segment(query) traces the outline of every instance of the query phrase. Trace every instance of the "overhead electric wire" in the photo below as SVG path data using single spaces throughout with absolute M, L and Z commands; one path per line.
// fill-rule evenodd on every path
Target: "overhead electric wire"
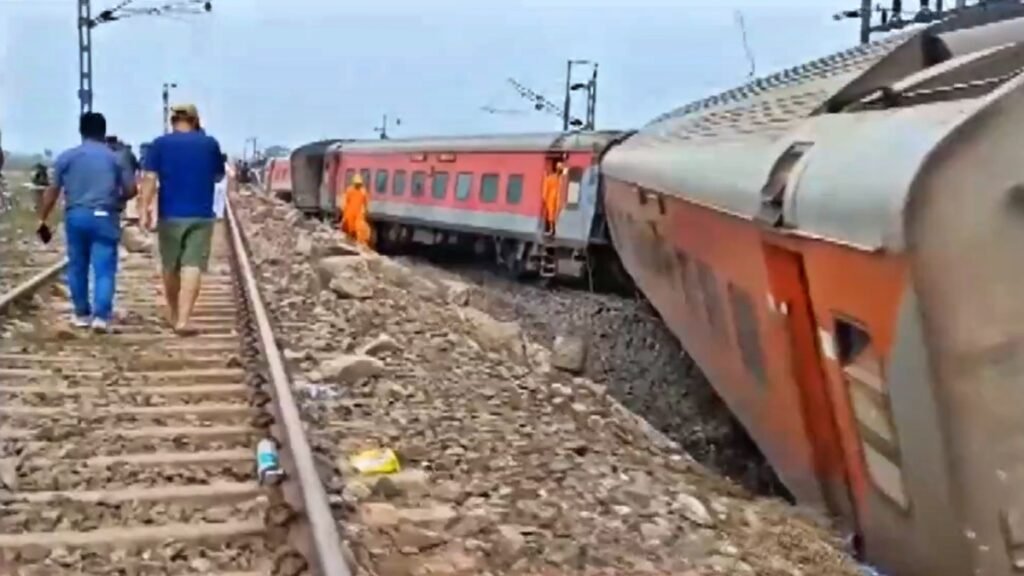
M 172 18 L 179 14 L 201 14 L 212 10 L 212 3 L 204 0 L 182 0 L 175 2 L 164 2 L 158 5 L 148 6 L 132 6 L 137 0 L 123 0 L 113 8 L 101 11 L 96 18 L 97 22 L 110 22 L 137 16 L 158 16 Z

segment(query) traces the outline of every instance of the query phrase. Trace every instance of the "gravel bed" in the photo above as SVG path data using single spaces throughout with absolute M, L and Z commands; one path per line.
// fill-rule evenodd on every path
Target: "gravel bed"
M 211 506 L 207 504 L 135 502 L 119 503 L 76 503 L 66 502 L 56 508 L 52 504 L 6 503 L 0 509 L 0 534 L 15 534 L 32 531 L 89 531 L 111 526 L 156 525 L 175 523 L 195 523 L 199 522 L 218 523 L 262 518 L 266 505 L 255 500 L 234 505 Z
M 80 576 L 84 573 L 93 576 L 196 576 L 203 574 L 224 573 L 246 570 L 253 570 L 268 574 L 275 574 L 270 570 L 274 564 L 266 558 L 272 554 L 263 538 L 253 537 L 238 540 L 219 547 L 195 547 L 174 543 L 125 549 L 115 548 L 110 554 L 70 547 L 55 550 L 29 549 L 0 560 L 0 568 L 5 561 L 19 565 L 19 576 Z M 275 576 L 291 575 L 295 572 L 280 571 Z
M 97 456 L 110 456 L 122 454 L 142 454 L 158 452 L 198 452 L 241 449 L 250 449 L 260 440 L 255 432 L 247 436 L 240 435 L 235 439 L 228 441 L 216 439 L 192 438 L 186 436 L 158 438 L 124 438 L 114 437 L 98 438 L 78 435 L 60 443 L 11 440 L 4 442 L 0 449 L 0 457 L 64 459 L 84 459 Z
M 293 208 L 262 197 L 237 197 L 236 208 L 246 225 L 264 293 L 272 312 L 309 425 L 311 441 L 322 462 L 321 473 L 335 506 L 349 554 L 361 574 L 424 576 L 428 574 L 517 575 L 572 572 L 576 574 L 795 575 L 856 575 L 858 570 L 826 527 L 813 522 L 814 515 L 774 498 L 759 497 L 701 465 L 680 446 L 615 400 L 615 387 L 629 388 L 616 378 L 629 378 L 629 368 L 605 369 L 604 383 L 553 369 L 551 352 L 524 317 L 507 322 L 469 304 L 466 283 L 449 281 L 370 253 L 356 253 L 323 225 L 303 221 Z M 400 472 L 368 476 L 357 472 L 350 458 L 368 448 L 393 449 L 403 465 Z M 645 371 L 644 358 L 633 358 L 635 374 Z
M 510 280 L 484 267 L 474 267 L 434 258 L 432 262 L 442 261 L 442 268 L 426 263 L 423 258 L 407 258 L 402 260 L 424 274 L 461 281 L 472 286 L 468 304 L 485 310 L 500 320 L 516 320 L 531 338 L 551 348 L 559 335 L 585 337 L 587 352 L 582 375 L 607 387 L 610 394 L 631 410 L 644 418 L 702 464 L 758 494 L 791 498 L 755 444 L 718 396 L 697 365 L 663 323 L 655 310 L 640 296 L 629 298 L 614 294 L 589 292 L 581 288 L 562 285 L 544 286 L 535 282 Z
M 28 460 L 19 463 L 18 489 L 24 491 L 96 490 L 128 486 L 151 487 L 171 484 L 180 485 L 208 485 L 214 482 L 251 482 L 255 475 L 255 465 L 251 462 L 224 463 L 195 465 L 171 464 L 158 465 L 126 463 L 117 463 L 104 468 L 89 466 L 79 461 Z

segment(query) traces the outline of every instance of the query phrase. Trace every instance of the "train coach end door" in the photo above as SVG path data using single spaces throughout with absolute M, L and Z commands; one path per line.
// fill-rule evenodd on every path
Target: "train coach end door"
M 855 513 L 845 462 L 845 455 L 836 419 L 835 407 L 831 398 L 818 344 L 817 331 L 802 254 L 765 241 L 763 249 L 773 305 L 777 313 L 782 316 L 788 343 L 791 378 L 797 389 L 805 435 L 809 442 L 817 485 L 806 488 L 808 492 L 817 493 L 830 511 L 848 522 L 851 529 L 856 525 Z
M 579 167 L 569 167 L 564 178 L 561 193 L 561 207 L 556 222 L 556 237 L 563 239 L 585 243 L 590 235 L 597 199 L 598 167 L 594 165 L 587 168 Z
M 319 214 L 320 218 L 331 218 L 336 210 L 335 180 L 336 168 L 336 161 L 335 156 L 328 154 L 324 156 L 323 167 L 320 183 L 318 204 Z

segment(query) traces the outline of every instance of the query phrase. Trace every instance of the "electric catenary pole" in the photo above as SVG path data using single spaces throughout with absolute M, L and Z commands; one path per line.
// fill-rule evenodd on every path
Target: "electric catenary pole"
M 972 10 L 998 10 L 1021 6 L 1021 0 L 977 0 L 973 3 L 966 0 L 955 0 L 955 5 L 951 8 L 946 6 L 944 0 L 919 0 L 917 10 L 905 10 L 903 0 L 892 0 L 887 4 L 872 5 L 872 0 L 861 0 L 861 8 L 854 10 L 847 10 L 834 15 L 834 20 L 855 19 L 860 20 L 860 43 L 865 44 L 870 42 L 873 34 L 900 30 L 909 26 L 927 24 L 941 20 Z
M 378 133 L 381 140 L 385 140 L 390 139 L 387 132 L 388 126 L 388 115 L 384 113 L 381 126 L 374 127 L 374 132 Z M 394 124 L 396 127 L 401 125 L 401 119 L 396 117 Z
M 93 95 L 92 84 L 92 29 L 94 25 L 91 15 L 91 0 L 78 0 L 78 29 L 79 51 L 79 88 L 78 95 L 80 103 L 80 112 L 84 113 L 92 110 L 92 99 Z
M 169 132 L 170 128 L 169 113 L 169 96 L 171 88 L 177 88 L 177 84 L 172 82 L 173 83 L 164 83 L 162 89 L 163 129 L 165 134 Z
M 562 121 L 562 130 L 567 133 L 570 129 L 579 130 L 595 130 L 596 125 L 597 80 L 598 63 L 584 60 L 569 60 L 567 64 L 565 83 L 564 104 L 559 106 L 543 95 L 522 84 L 513 78 L 508 78 L 508 82 L 521 97 L 533 103 L 534 110 L 560 117 Z M 573 104 L 572 93 L 580 91 L 585 92 L 586 104 L 585 120 L 582 120 L 572 114 Z M 573 82 L 573 75 L 574 69 L 580 66 L 591 66 L 591 75 L 584 82 Z M 486 112 L 494 114 L 520 114 L 519 110 L 502 110 L 487 106 L 480 108 Z
M 598 63 L 585 60 L 568 60 L 567 65 L 565 96 L 565 103 L 563 109 L 563 131 L 568 131 L 571 125 L 572 92 L 585 91 L 586 103 L 586 119 L 581 125 L 572 127 L 581 127 L 585 130 L 595 130 Z M 572 82 L 574 67 L 587 67 L 591 67 L 591 76 L 586 82 Z
M 164 3 L 159 6 L 143 7 L 131 7 L 135 0 L 123 0 L 113 7 L 99 12 L 96 17 L 92 17 L 92 0 L 77 0 L 78 19 L 77 17 L 79 60 L 79 89 L 78 94 L 81 113 L 92 111 L 94 93 L 93 88 L 93 53 L 92 30 L 99 25 L 137 16 L 161 16 L 177 14 L 186 14 L 207 13 L 212 11 L 212 2 L 207 0 L 182 0 Z

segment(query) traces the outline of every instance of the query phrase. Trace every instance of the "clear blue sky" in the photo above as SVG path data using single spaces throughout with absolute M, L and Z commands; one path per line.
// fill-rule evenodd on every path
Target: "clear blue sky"
M 110 131 L 135 144 L 158 134 L 161 124 L 161 83 L 173 80 L 180 85 L 171 98 L 196 103 L 207 127 L 227 151 L 238 153 L 247 137 L 256 135 L 262 144 L 294 145 L 322 137 L 372 137 L 383 112 L 402 118 L 403 126 L 391 131 L 394 136 L 558 129 L 560 120 L 534 112 L 504 81 L 509 75 L 557 101 L 562 93 L 566 58 L 585 58 L 600 61 L 598 125 L 605 128 L 634 127 L 673 107 L 744 81 L 748 68 L 733 11 L 742 10 L 760 75 L 856 44 L 858 32 L 856 21 L 833 22 L 832 13 L 858 3 L 854 0 L 217 0 L 212 14 L 175 19 L 142 17 L 104 25 L 94 30 L 95 109 L 107 115 Z M 0 0 L 0 118 L 5 148 L 26 151 L 65 147 L 77 141 L 76 0 Z M 528 111 L 521 115 L 489 115 L 479 110 L 481 106 Z M 94 13 L 118 0 L 93 0 Z M 136 6 L 151 6 L 168 0 L 136 0 Z

